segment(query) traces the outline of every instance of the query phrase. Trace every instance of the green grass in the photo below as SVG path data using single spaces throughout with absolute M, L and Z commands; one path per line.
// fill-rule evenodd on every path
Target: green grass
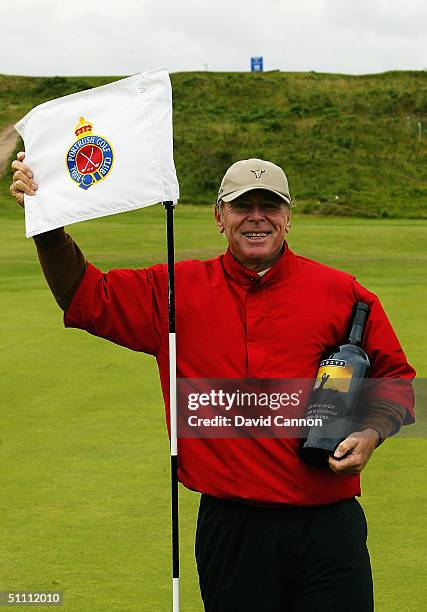
M 175 157 L 183 202 L 206 203 L 214 200 L 220 178 L 228 166 L 236 160 L 251 157 L 268 158 L 282 166 L 289 176 L 291 191 L 298 204 L 300 212 L 346 216 L 427 218 L 427 200 L 427 75 L 426 71 L 396 72 L 363 76 L 309 73 L 285 73 L 277 71 L 262 73 L 173 73 Z M 45 100 L 106 83 L 119 77 L 37 78 L 0 75 L 0 128 L 16 121 L 35 105 Z
M 2 478 L 0 513 L 0 590 L 63 590 L 65 611 L 170 611 L 170 545 L 169 456 L 164 414 L 155 361 L 76 330 L 63 330 L 60 312 L 50 294 L 38 266 L 32 241 L 24 239 L 23 212 L 5 198 L 0 194 L 0 219 L 2 230 L 0 257 L 1 398 L 0 447 Z M 424 377 L 427 373 L 424 348 L 427 341 L 423 300 L 425 291 L 427 222 L 411 220 L 369 220 L 295 215 L 289 243 L 295 251 L 356 274 L 361 282 L 379 294 L 410 360 Z M 418 612 L 424 607 L 427 594 L 423 572 L 426 545 L 423 509 L 425 439 L 388 440 L 373 456 L 363 476 L 363 504 L 368 516 L 378 612 Z M 165 260 L 164 211 L 160 205 L 148 209 L 71 226 L 69 230 L 89 259 L 103 269 L 124 266 L 139 266 Z M 215 229 L 208 206 L 178 206 L 176 213 L 176 258 L 214 256 L 226 246 Z M 181 489 L 182 610 L 201 612 L 193 550 L 198 494 Z

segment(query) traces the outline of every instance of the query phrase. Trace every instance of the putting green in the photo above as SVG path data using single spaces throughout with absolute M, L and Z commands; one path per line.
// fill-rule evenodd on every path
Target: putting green
M 2 198 L 1 207 L 2 238 L 0 256 L 1 396 L 0 454 L 2 469 L 2 489 L 0 509 L 0 590 L 63 590 L 65 611 L 168 611 L 171 602 L 169 467 L 168 443 L 155 361 L 76 330 L 65 330 L 61 323 L 61 314 L 47 288 L 38 266 L 32 241 L 24 238 L 22 213 Z M 422 221 L 344 219 L 295 216 L 289 246 L 299 253 L 356 274 L 361 283 L 378 293 L 410 359 L 423 377 L 427 372 L 423 350 L 427 343 L 423 301 L 425 288 L 427 223 Z M 423 439 L 391 439 L 375 452 L 363 476 L 363 504 L 368 515 L 370 548 L 374 570 L 377 611 L 420 611 L 425 606 L 426 588 L 422 571 L 425 549 L 425 530 L 422 515 L 426 445 Z M 165 260 L 164 213 L 161 205 L 144 210 L 76 225 L 68 228 L 90 261 L 105 270 L 111 267 L 137 267 Z M 180 206 L 176 210 L 176 259 L 211 257 L 224 250 L 225 242 L 215 231 L 209 207 Z M 193 549 L 198 496 L 181 488 L 181 575 L 182 609 L 188 612 L 201 612 Z

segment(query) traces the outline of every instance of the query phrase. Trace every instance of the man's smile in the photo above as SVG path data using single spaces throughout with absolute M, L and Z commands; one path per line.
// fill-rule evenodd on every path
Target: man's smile
M 273 232 L 269 231 L 247 231 L 241 233 L 251 242 L 255 241 L 259 241 L 265 238 L 271 234 Z

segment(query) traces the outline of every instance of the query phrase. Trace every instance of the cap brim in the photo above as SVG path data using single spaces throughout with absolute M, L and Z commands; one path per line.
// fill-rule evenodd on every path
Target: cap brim
M 237 198 L 246 193 L 253 190 L 264 190 L 275 194 L 284 200 L 288 204 L 290 204 L 291 200 L 290 196 L 287 196 L 279 192 L 269 188 L 257 185 L 247 186 L 244 188 L 238 190 L 226 195 L 221 195 L 218 199 L 220 199 L 227 203 L 232 201 Z

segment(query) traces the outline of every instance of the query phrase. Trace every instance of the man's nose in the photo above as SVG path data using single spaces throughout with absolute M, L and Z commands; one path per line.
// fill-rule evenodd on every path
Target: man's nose
M 265 212 L 263 207 L 258 204 L 253 204 L 250 209 L 248 217 L 250 220 L 257 221 L 265 218 Z

